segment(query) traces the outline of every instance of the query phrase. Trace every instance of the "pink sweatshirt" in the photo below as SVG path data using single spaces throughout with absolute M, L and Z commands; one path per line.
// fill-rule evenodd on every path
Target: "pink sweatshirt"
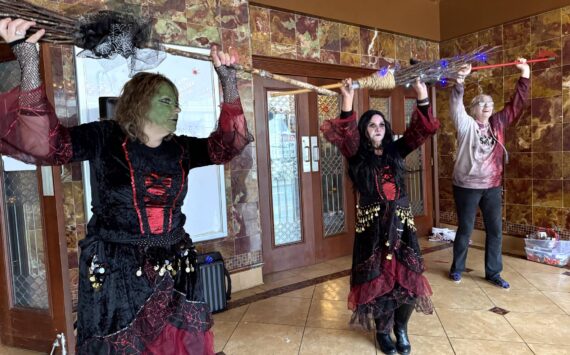
M 504 147 L 505 141 L 505 128 L 520 118 L 528 99 L 530 80 L 522 77 L 517 82 L 514 95 L 501 111 L 496 112 L 490 117 L 488 125 L 481 125 L 467 113 L 463 101 L 464 88 L 462 84 L 457 84 L 453 87 L 450 99 L 450 114 L 457 131 L 458 150 L 453 173 L 453 184 L 460 187 L 476 189 L 485 189 L 500 186 L 503 169 L 503 156 L 506 151 Z

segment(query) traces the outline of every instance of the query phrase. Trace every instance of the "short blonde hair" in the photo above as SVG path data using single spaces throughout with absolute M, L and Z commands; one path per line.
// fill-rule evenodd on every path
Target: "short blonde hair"
M 475 114 L 475 110 L 477 107 L 479 102 L 483 102 L 483 99 L 487 97 L 491 99 L 492 102 L 493 100 L 493 98 L 489 95 L 484 94 L 480 94 L 476 96 L 472 99 L 472 100 L 469 107 L 469 113 L 473 118 Z

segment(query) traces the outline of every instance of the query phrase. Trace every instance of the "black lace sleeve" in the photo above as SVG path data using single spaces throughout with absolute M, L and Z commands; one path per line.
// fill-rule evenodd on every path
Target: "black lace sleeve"
M 109 137 L 113 131 L 120 129 L 115 121 L 100 121 L 96 122 L 87 123 L 68 128 L 72 145 L 72 154 L 71 161 L 79 161 L 92 160 L 99 156 L 102 149 L 107 143 Z

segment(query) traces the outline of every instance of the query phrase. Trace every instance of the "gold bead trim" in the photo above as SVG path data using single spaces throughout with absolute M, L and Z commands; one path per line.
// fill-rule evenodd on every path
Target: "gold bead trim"
M 374 204 L 363 206 L 356 205 L 357 210 L 356 227 L 356 233 L 361 233 L 372 224 L 373 219 L 379 216 L 379 212 L 381 208 L 379 203 L 374 203 Z
M 396 210 L 396 214 L 398 218 L 402 221 L 402 224 L 407 225 L 411 230 L 415 232 L 416 230 L 413 213 L 412 212 L 410 207 L 403 208 L 401 207 L 397 207 Z

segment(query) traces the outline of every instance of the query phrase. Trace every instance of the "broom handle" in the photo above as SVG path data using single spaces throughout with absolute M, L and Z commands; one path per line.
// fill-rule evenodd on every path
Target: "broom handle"
M 518 60 L 513 62 L 503 63 L 497 64 L 480 66 L 472 67 L 471 71 L 494 68 L 498 67 L 502 67 L 515 65 L 520 63 Z M 300 89 L 298 90 L 287 91 L 279 92 L 272 92 L 270 96 L 275 96 L 294 95 L 309 92 L 312 90 Z M 527 60 L 526 63 L 533 63 L 549 61 L 553 61 L 557 58 L 553 57 L 549 57 L 547 58 L 542 58 Z M 336 84 L 331 84 L 320 86 L 321 88 L 330 89 L 338 88 L 342 87 L 343 83 L 334 83 Z
M 488 65 L 472 67 L 471 71 L 501 67 L 510 66 L 520 64 L 522 63 L 518 61 L 514 61 L 514 62 L 503 63 Z M 557 58 L 553 57 L 549 57 L 547 58 L 542 58 L 527 60 L 526 63 L 533 63 L 549 61 L 553 61 Z
M 310 92 L 313 90 L 303 89 L 298 89 L 296 90 L 286 91 L 276 92 L 272 92 L 270 95 L 273 97 L 279 96 L 292 95 Z M 343 86 L 343 85 L 342 81 L 338 83 L 323 85 L 318 87 L 325 89 L 332 89 L 339 88 Z

